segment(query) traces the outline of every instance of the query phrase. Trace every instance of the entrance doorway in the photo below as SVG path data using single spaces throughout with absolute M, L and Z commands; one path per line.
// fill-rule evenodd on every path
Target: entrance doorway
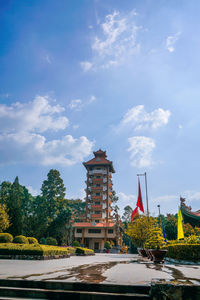
M 94 250 L 99 250 L 99 242 L 95 242 L 94 245 Z

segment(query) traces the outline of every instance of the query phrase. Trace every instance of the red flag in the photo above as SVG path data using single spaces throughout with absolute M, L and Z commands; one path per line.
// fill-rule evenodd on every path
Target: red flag
M 138 214 L 138 207 L 137 207 L 132 211 L 131 218 L 131 222 L 133 222 L 133 218 Z
M 144 214 L 144 210 L 142 200 L 142 196 L 141 191 L 139 177 L 138 180 L 138 193 L 137 206 Z

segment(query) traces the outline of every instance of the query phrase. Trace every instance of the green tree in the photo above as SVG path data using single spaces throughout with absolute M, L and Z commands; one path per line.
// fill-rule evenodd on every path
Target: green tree
M 72 214 L 72 210 L 68 207 L 65 207 L 67 208 L 61 210 L 58 215 L 53 221 L 50 225 L 48 231 L 50 236 L 53 236 L 57 240 L 59 245 L 64 245 L 68 244 L 69 236 L 69 231 L 67 230 L 70 219 Z
M 66 204 L 65 195 L 66 188 L 65 187 L 62 179 L 61 179 L 59 171 L 51 169 L 47 175 L 47 180 L 44 181 L 42 185 L 41 192 L 42 190 L 42 195 L 47 201 L 47 205 L 48 217 L 50 222 L 54 220 L 57 216 L 60 210 L 64 208 Z
M 71 208 L 72 212 L 72 217 L 74 222 L 79 222 L 83 220 L 83 218 L 85 218 L 86 209 L 86 205 L 85 201 L 83 201 L 80 199 L 70 199 L 66 200 L 68 207 Z
M 39 195 L 35 197 L 31 203 L 31 214 L 29 214 L 26 221 L 27 227 L 27 236 L 33 236 L 39 239 L 44 236 L 46 235 L 47 230 L 50 223 L 50 221 L 48 217 L 48 203 L 47 199 Z
M 11 187 L 12 187 L 12 183 L 7 181 L 3 181 L 0 186 L 0 202 L 1 204 L 5 204 L 8 208 L 8 205 L 7 205 L 9 201 L 10 197 Z
M 164 223 L 165 231 L 165 233 L 167 240 L 176 240 L 177 238 L 177 217 L 175 215 L 169 214 L 168 214 L 164 221 L 162 220 Z
M 157 227 L 157 219 L 152 217 L 143 216 L 139 216 L 137 217 L 136 217 L 133 223 L 129 223 L 128 225 L 128 229 L 125 232 L 127 235 L 131 237 L 133 244 L 137 246 L 138 247 L 144 247 L 144 245 L 150 235 L 151 232 L 154 227 Z
M 113 204 L 114 203 L 116 203 L 119 199 L 119 198 L 114 190 L 112 190 L 112 195 L 111 196 Z
M 9 219 L 8 211 L 5 205 L 6 204 L 0 204 L 0 233 L 4 231 L 8 228 L 9 228 L 10 224 Z
M 128 205 L 124 207 L 124 212 L 122 218 L 123 222 L 127 223 L 131 222 L 131 215 L 133 210 L 132 209 L 129 205 Z
M 24 194 L 23 193 L 23 189 L 21 185 L 19 183 L 18 177 L 16 177 L 11 187 L 8 199 L 7 200 L 7 206 L 9 210 L 9 214 L 11 223 L 11 225 L 9 228 L 9 232 L 14 236 L 19 235 L 23 233 L 23 226 L 24 220 L 23 216 L 22 203 Z

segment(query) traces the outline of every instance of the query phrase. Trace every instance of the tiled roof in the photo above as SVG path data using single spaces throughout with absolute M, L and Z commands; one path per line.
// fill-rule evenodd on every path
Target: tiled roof
M 75 223 L 74 222 L 73 227 L 93 227 L 97 228 L 98 226 L 98 228 L 107 227 L 114 227 L 115 224 L 113 223 L 96 223 L 96 225 L 95 225 L 91 222 L 78 222 L 80 223 Z
M 106 157 L 106 150 L 105 152 L 101 150 L 96 151 L 98 152 L 93 152 L 95 156 L 94 158 L 86 162 L 83 162 L 83 164 L 85 167 L 89 165 L 89 166 L 91 165 L 95 166 L 96 165 L 109 165 L 110 167 L 110 171 L 114 173 L 115 171 L 113 167 L 113 165 L 112 161 L 106 159 L 107 155 Z

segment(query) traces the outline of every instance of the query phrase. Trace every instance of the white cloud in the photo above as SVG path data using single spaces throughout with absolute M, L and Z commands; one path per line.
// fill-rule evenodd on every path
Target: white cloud
M 88 104 L 92 103 L 96 101 L 96 97 L 93 95 L 92 95 L 87 102 L 87 104 Z
M 83 61 L 85 62 L 81 62 L 80 64 L 84 72 L 86 72 L 90 70 L 92 68 L 93 64 L 92 63 L 88 61 Z
M 32 188 L 34 187 L 30 186 L 27 186 L 27 188 L 29 192 L 32 196 L 36 196 L 40 194 L 41 193 L 36 192 L 38 191 Z
M 169 110 L 164 110 L 161 108 L 159 108 L 149 113 L 145 111 L 144 105 L 137 105 L 139 106 L 135 106 L 128 110 L 128 111 L 124 116 L 120 124 L 120 128 L 121 128 L 127 125 L 130 127 L 130 126 L 134 128 L 134 130 L 155 129 L 167 124 L 169 120 L 169 118 L 171 114 Z
M 141 27 L 136 26 L 135 21 L 135 17 L 137 14 L 135 10 L 123 16 L 119 11 L 115 11 L 111 14 L 106 15 L 104 21 L 98 23 L 98 35 L 95 36 L 93 42 L 91 46 L 94 54 L 92 62 L 81 62 L 81 65 L 85 72 L 91 69 L 95 69 L 99 67 L 104 68 L 108 68 L 112 66 L 115 66 L 120 64 L 131 55 L 137 53 L 140 49 L 139 43 L 136 42 L 136 38 L 137 34 Z
M 80 99 L 75 99 L 71 101 L 69 105 L 69 108 L 72 110 L 81 110 L 82 106 L 82 100 Z
M 132 194 L 126 194 L 122 192 L 120 192 L 118 193 L 119 199 L 119 201 L 120 199 L 122 203 L 123 201 L 124 206 L 129 205 L 130 205 L 134 206 L 136 203 L 136 199 L 137 201 L 136 195 Z
M 9 106 L 7 105 L 0 105 L 0 164 L 19 163 L 27 163 L 45 165 L 72 165 L 85 159 L 92 151 L 93 143 L 84 136 L 77 138 L 73 138 L 70 134 L 57 139 L 51 139 L 50 134 L 51 132 L 65 129 L 68 125 L 69 121 L 65 116 L 59 116 L 64 112 L 64 108 L 59 105 L 51 105 L 49 102 L 48 97 L 37 96 L 32 102 L 24 103 L 25 104 L 16 103 Z M 48 130 L 48 140 L 44 134 Z
M 67 118 L 63 116 L 57 116 L 64 111 L 64 108 L 59 105 L 54 105 L 54 106 L 49 103 L 48 97 L 37 96 L 33 101 L 24 104 L 19 102 L 15 103 L 10 106 L 2 104 L 0 106 L 0 131 L 3 132 L 28 131 L 31 132 L 35 131 L 40 132 L 44 132 L 48 130 L 52 130 L 57 131 L 61 129 L 65 129 L 68 126 L 69 122 Z
M 13 163 L 31 163 L 45 165 L 47 166 L 52 165 L 63 165 L 68 166 L 84 160 L 84 158 L 88 156 L 92 152 L 93 142 L 89 141 L 85 136 L 83 136 L 77 139 L 73 138 L 70 134 L 65 136 L 60 139 L 55 139 L 48 142 L 44 136 L 38 134 L 25 132 L 16 133 L 0 135 L 0 164 Z
M 74 124 L 76 125 L 73 125 L 73 129 L 75 129 L 75 130 L 79 128 L 80 126 L 78 124 Z
M 175 47 L 174 46 L 177 41 L 179 38 L 181 33 L 179 32 L 177 32 L 177 33 L 171 36 L 168 36 L 166 40 L 166 48 L 169 52 L 173 52 L 175 51 Z
M 164 196 L 160 196 L 152 198 L 151 201 L 156 203 L 159 204 L 173 202 L 178 200 L 179 198 L 179 196 L 175 195 L 162 195 Z
M 128 150 L 131 154 L 130 153 L 131 164 L 136 167 L 138 168 L 147 167 L 151 166 L 153 164 L 152 157 L 152 152 L 155 147 L 155 143 L 153 139 L 148 137 L 142 136 L 136 136 L 128 138 L 128 141 L 130 145 L 128 149 Z
M 50 54 L 46 54 L 44 58 L 47 63 L 50 64 L 52 63 L 51 59 L 49 55 Z
M 80 99 L 76 99 L 71 101 L 69 105 L 69 108 L 72 110 L 80 111 L 84 107 L 87 105 L 88 105 L 96 101 L 96 97 L 93 95 L 87 100 L 83 101 Z
M 158 203 L 161 207 L 161 212 L 162 214 L 173 213 L 178 213 L 178 207 L 180 204 L 180 195 L 184 198 L 186 198 L 186 205 L 192 207 L 192 211 L 195 211 L 199 209 L 199 205 L 198 207 L 200 196 L 200 192 L 196 191 L 188 190 L 184 190 L 186 191 L 179 192 L 176 194 L 168 195 L 164 195 L 155 197 L 151 196 L 150 200 L 150 207 L 151 211 L 153 207 L 154 212 L 157 214 L 157 207 Z

